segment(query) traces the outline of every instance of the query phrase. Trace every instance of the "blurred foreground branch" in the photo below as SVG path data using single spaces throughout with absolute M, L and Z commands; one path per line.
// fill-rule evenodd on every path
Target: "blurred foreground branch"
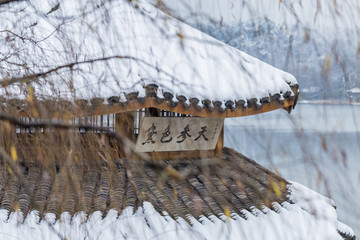
M 30 128 L 54 128 L 68 130 L 73 129 L 77 129 L 92 130 L 101 132 L 114 139 L 120 144 L 126 147 L 130 148 L 131 153 L 137 155 L 141 160 L 146 162 L 156 168 L 165 171 L 168 175 L 177 180 L 181 179 L 185 179 L 194 173 L 188 171 L 180 172 L 176 170 L 172 167 L 166 164 L 159 162 L 151 160 L 146 153 L 137 152 L 135 148 L 135 144 L 128 138 L 105 127 L 99 127 L 81 124 L 69 124 L 63 121 L 59 121 L 44 120 L 37 122 L 32 122 L 30 123 L 22 121 L 8 114 L 4 113 L 0 113 L 0 121 L 5 121 L 11 124 L 19 127 Z M 9 165 L 17 176 L 21 179 L 22 175 L 14 161 L 4 150 L 0 149 L 0 154 Z
M 0 147 L 0 157 L 7 163 L 9 167 L 20 180 L 21 184 L 24 186 L 26 183 L 25 179 L 19 168 L 19 167 L 13 159 Z
M 17 2 L 21 0 L 0 0 L 0 5 L 2 5 L 7 4 L 13 2 Z
M 171 74 L 166 72 L 160 69 L 154 65 L 142 59 L 131 56 L 127 56 L 113 55 L 115 56 L 104 57 L 92 59 L 90 59 L 82 61 L 77 61 L 62 65 L 60 65 L 56 67 L 43 72 L 33 74 L 21 77 L 8 78 L 4 78 L 0 83 L 0 87 L 4 87 L 17 83 L 26 83 L 41 77 L 45 77 L 45 76 L 63 69 L 71 69 L 77 65 L 90 64 L 103 61 L 108 61 L 114 59 L 120 59 L 133 60 L 137 62 L 137 63 L 141 63 L 147 66 L 155 69 L 160 72 L 164 73 L 164 74 L 173 78 L 175 77 Z

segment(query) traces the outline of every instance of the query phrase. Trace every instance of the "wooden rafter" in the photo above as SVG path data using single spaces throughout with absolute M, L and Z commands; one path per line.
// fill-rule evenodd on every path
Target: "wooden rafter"
M 294 101 L 285 99 L 283 102 L 275 102 L 265 103 L 257 107 L 252 107 L 236 108 L 233 110 L 229 109 L 221 111 L 215 110 L 211 111 L 207 108 L 199 109 L 197 107 L 191 106 L 187 108 L 180 104 L 174 107 L 170 106 L 167 102 L 158 103 L 155 98 L 146 98 L 145 102 L 141 103 L 135 100 L 131 101 L 125 106 L 119 104 L 109 105 L 103 104 L 87 108 L 78 109 L 74 117 L 94 116 L 125 112 L 129 111 L 133 111 L 144 108 L 156 108 L 161 110 L 174 112 L 189 115 L 201 117 L 216 118 L 228 118 L 245 116 L 257 114 L 267 112 L 278 109 L 284 108 L 288 108 L 294 105 Z

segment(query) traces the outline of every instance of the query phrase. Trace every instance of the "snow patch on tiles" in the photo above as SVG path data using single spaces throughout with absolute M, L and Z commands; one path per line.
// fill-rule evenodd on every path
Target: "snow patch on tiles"
M 275 202 L 273 207 L 276 211 L 264 207 L 260 210 L 256 209 L 251 212 L 245 210 L 241 210 L 246 219 L 233 212 L 231 218 L 222 215 L 222 220 L 214 216 L 207 217 L 201 216 L 199 221 L 188 215 L 191 225 L 181 217 L 175 220 L 165 213 L 161 215 L 154 209 L 151 203 L 146 202 L 134 212 L 133 207 L 127 207 L 118 215 L 118 211 L 110 210 L 104 218 L 101 212 L 95 212 L 89 216 L 82 212 L 76 214 L 71 218 L 71 214 L 64 212 L 59 219 L 55 220 L 55 214 L 46 214 L 44 219 L 40 221 L 37 210 L 30 212 L 24 221 L 22 213 L 14 212 L 8 216 L 7 210 L 0 210 L 0 239 L 6 239 L 56 239 L 177 239 L 285 239 L 342 239 L 337 230 L 350 235 L 355 235 L 351 228 L 337 221 L 336 211 L 333 205 L 333 201 L 297 183 L 293 183 L 289 186 L 291 193 L 290 197 L 294 204 L 286 202 L 280 204 Z
M 189 98 L 209 99 L 215 101 L 237 100 L 267 97 L 276 93 L 284 93 L 291 90 L 289 86 L 297 83 L 293 76 L 217 40 L 167 15 L 144 1 L 135 1 L 139 8 L 135 8 L 127 1 L 109 1 L 98 9 L 93 10 L 86 0 L 76 1 L 65 0 L 61 2 L 59 10 L 47 15 L 52 4 L 43 5 L 37 1 L 27 1 L 13 4 L 14 11 L 22 9 L 16 15 L 11 11 L 1 11 L 0 29 L 10 28 L 15 32 L 22 32 L 27 36 L 41 41 L 34 45 L 31 41 L 25 41 L 15 38 L 12 46 L 27 54 L 25 60 L 11 55 L 12 48 L 7 43 L 1 44 L 0 51 L 10 55 L 9 61 L 32 66 L 32 72 L 43 72 L 60 65 L 65 65 L 75 61 L 90 61 L 101 58 L 111 58 L 107 61 L 95 61 L 88 64 L 75 65 L 71 70 L 63 68 L 50 75 L 47 82 L 40 78 L 34 86 L 37 95 L 45 97 L 76 99 L 100 97 L 123 96 L 128 92 L 138 91 L 140 96 L 144 96 L 144 86 L 154 83 L 162 89 L 175 95 L 183 95 Z M 0 72 L 0 78 L 22 77 L 27 72 L 16 65 L 9 65 L 3 67 L 9 69 L 11 76 L 7 76 L 7 72 Z M 26 86 L 20 86 L 0 90 L 5 95 L 12 92 L 16 97 L 25 96 L 28 90 Z M 17 21 L 17 25 L 12 25 L 11 21 Z M 58 26 L 61 31 L 53 32 Z M 63 23 L 60 18 L 69 19 Z M 84 7 L 88 14 L 83 14 Z M 70 42 L 72 51 L 69 51 Z
M 317 221 L 316 224 L 323 225 L 328 225 L 328 229 L 335 229 L 339 231 L 348 235 L 354 236 L 355 234 L 351 228 L 337 220 L 336 206 L 335 202 L 331 199 L 321 195 L 310 189 L 305 187 L 300 184 L 295 182 L 291 182 L 290 189 L 291 194 L 289 199 L 294 202 L 298 206 L 315 217 Z

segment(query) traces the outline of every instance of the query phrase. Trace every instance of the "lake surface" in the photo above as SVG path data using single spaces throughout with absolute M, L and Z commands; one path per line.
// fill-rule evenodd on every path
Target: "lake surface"
M 290 115 L 285 110 L 279 110 L 263 114 L 233 119 L 225 119 L 225 146 L 233 148 L 273 171 L 277 172 L 287 180 L 298 182 L 322 194 L 330 197 L 335 201 L 339 220 L 353 228 L 355 235 L 360 236 L 360 122 L 360 106 L 346 105 L 302 104 L 298 104 Z

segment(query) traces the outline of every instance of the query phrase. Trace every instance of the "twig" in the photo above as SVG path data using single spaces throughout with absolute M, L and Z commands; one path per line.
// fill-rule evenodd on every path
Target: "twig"
M 0 155 L 2 158 L 9 166 L 16 176 L 18 176 L 23 187 L 26 183 L 25 179 L 22 173 L 19 168 L 19 167 L 11 157 L 1 148 L 0 149 Z
M 2 5 L 12 2 L 16 2 L 21 0 L 0 0 L 0 5 Z
M 142 59 L 137 58 L 132 56 L 124 56 L 114 55 L 116 56 L 111 56 L 92 59 L 81 61 L 77 61 L 62 65 L 56 67 L 44 72 L 29 75 L 17 78 L 18 77 L 7 79 L 5 78 L 4 80 L 0 81 L 0 85 L 1 87 L 5 87 L 16 83 L 25 83 L 30 81 L 41 77 L 45 77 L 47 75 L 62 69 L 68 68 L 70 69 L 78 65 L 89 64 L 101 61 L 106 61 L 114 59 L 124 59 L 138 61 L 136 62 L 141 63 L 158 70 L 159 71 L 172 78 L 174 78 L 174 76 L 162 70 Z
M 153 161 L 146 153 L 136 152 L 135 145 L 131 140 L 126 137 L 119 134 L 105 127 L 98 127 L 89 125 L 77 124 L 70 124 L 60 121 L 43 120 L 40 122 L 36 122 L 28 123 L 20 120 L 8 114 L 4 113 L 0 113 L 0 121 L 6 121 L 13 125 L 26 128 L 45 128 L 70 129 L 77 129 L 92 130 L 102 132 L 108 136 L 116 140 L 121 145 L 130 147 L 132 153 L 138 156 L 142 160 L 161 170 L 163 170 L 170 176 L 178 180 L 187 178 L 188 172 L 180 172 L 171 167 L 170 165 L 164 164 L 158 161 Z M 16 166 L 13 160 L 9 165 L 13 167 L 16 172 Z M 10 159 L 4 159 L 8 161 Z

